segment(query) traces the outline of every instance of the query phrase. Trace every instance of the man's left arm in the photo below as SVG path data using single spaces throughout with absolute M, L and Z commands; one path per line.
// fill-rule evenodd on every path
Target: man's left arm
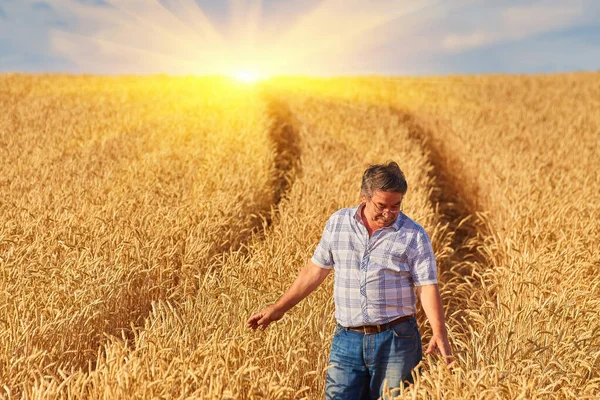
M 409 255 L 409 261 L 417 295 L 419 299 L 432 328 L 433 335 L 426 351 L 427 354 L 431 354 L 438 349 L 448 364 L 452 361 L 452 355 L 445 324 L 445 319 L 443 307 L 437 283 L 437 267 L 434 252 L 429 238 L 426 232 L 421 228 L 415 237 L 415 242 L 409 248 L 412 250 Z
M 424 311 L 431 326 L 433 334 L 425 354 L 432 354 L 438 349 L 448 364 L 452 362 L 452 354 L 450 345 L 448 341 L 448 337 L 446 328 L 444 311 L 437 283 L 428 285 L 416 286 L 416 291 Z

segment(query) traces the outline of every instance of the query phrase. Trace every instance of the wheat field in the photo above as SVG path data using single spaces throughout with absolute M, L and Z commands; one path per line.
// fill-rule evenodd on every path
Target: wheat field
M 418 78 L 279 78 L 249 86 L 220 77 L 115 77 L 0 74 L 0 335 L 0 395 L 4 398 L 128 398 L 281 399 L 322 398 L 330 343 L 334 327 L 331 279 L 264 332 L 247 330 L 244 323 L 251 314 L 276 300 L 289 286 L 314 250 L 329 214 L 340 208 L 358 204 L 360 177 L 368 164 L 393 160 L 400 164 L 410 185 L 402 211 L 420 223 L 431 237 L 438 263 L 449 336 L 457 362 L 451 371 L 436 355 L 423 360 L 423 372 L 412 387 L 386 392 L 384 398 L 563 399 L 600 397 L 600 74 L 581 73 L 537 76 L 469 76 Z M 430 334 L 426 318 L 418 316 L 425 345 Z

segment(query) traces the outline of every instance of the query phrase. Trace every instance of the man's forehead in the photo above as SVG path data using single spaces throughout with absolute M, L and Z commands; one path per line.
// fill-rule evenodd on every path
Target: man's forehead
M 379 190 L 375 190 L 377 191 L 374 191 L 372 197 L 371 196 L 372 201 L 376 202 L 391 203 L 396 203 L 401 201 L 403 197 L 403 194 L 398 192 L 388 192 Z

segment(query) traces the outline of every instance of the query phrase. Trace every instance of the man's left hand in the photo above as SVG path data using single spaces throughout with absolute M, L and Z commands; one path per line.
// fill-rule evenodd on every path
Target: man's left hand
M 437 349 L 444 358 L 447 364 L 451 364 L 453 362 L 453 358 L 451 348 L 446 335 L 438 334 L 434 334 L 431 339 L 428 346 L 427 351 L 426 349 L 426 354 L 433 354 Z

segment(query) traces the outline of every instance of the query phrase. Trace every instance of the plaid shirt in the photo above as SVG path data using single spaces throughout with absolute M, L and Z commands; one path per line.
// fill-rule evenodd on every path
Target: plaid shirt
M 312 262 L 322 268 L 334 268 L 334 289 L 335 317 L 340 325 L 347 327 L 355 327 L 365 325 L 384 324 L 402 316 L 416 313 L 416 298 L 413 285 L 419 286 L 437 283 L 437 272 L 435 258 L 429 237 L 422 227 L 404 214 L 400 213 L 392 225 L 375 231 L 370 238 L 361 218 L 361 210 L 365 203 L 358 206 L 340 210 L 334 213 L 328 220 L 321 239 L 312 258 Z

